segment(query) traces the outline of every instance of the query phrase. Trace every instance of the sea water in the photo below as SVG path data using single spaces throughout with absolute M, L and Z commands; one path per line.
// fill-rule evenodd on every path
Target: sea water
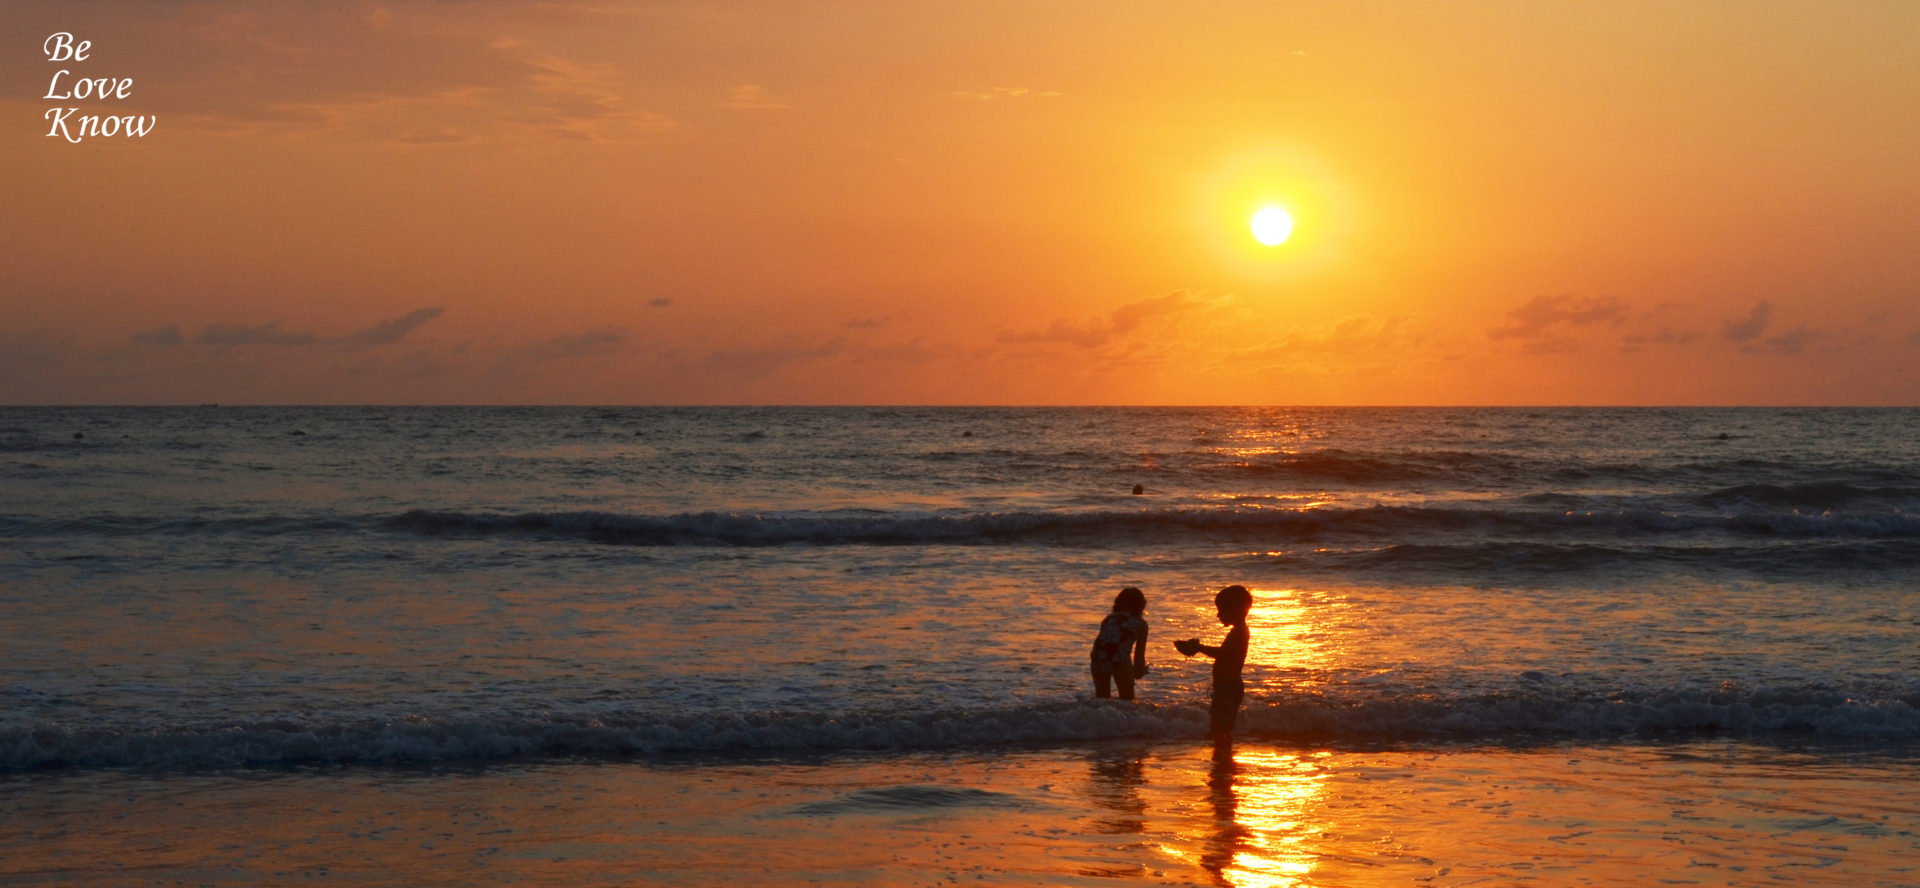
M 1920 774 L 1911 760 L 1920 725 L 1920 411 L 1835 409 L 1584 409 L 242 408 L 0 408 L 0 768 L 3 874 L 59 882 L 41 823 L 89 836 L 89 864 L 141 856 L 97 827 L 117 814 L 148 823 L 156 795 L 212 818 L 266 792 L 313 799 L 367 782 L 426 804 L 501 780 L 508 795 L 585 780 L 641 797 L 718 776 L 763 794 L 713 833 L 724 850 L 873 814 L 914 818 L 989 808 L 996 830 L 1053 819 L 1097 836 L 1101 798 L 1147 777 L 1135 819 L 1163 839 L 1092 855 L 1144 878 L 1250 883 L 1181 820 L 1230 786 L 1227 822 L 1249 843 L 1244 801 L 1302 767 L 1353 790 L 1376 761 L 1443 763 L 1406 798 L 1431 801 L 1476 770 L 1510 781 L 1510 805 L 1545 786 L 1570 786 L 1602 809 L 1607 785 L 1562 762 L 1628 762 L 1673 777 L 1703 760 L 1733 763 L 1717 785 L 1738 807 L 1761 795 L 1876 831 L 1819 871 L 1913 885 L 1879 855 L 1914 850 L 1915 810 L 1880 794 Z M 1201 759 L 1209 664 L 1174 653 L 1173 639 L 1221 636 L 1211 595 L 1230 582 L 1255 591 L 1238 759 Z M 1151 667 L 1135 704 L 1091 699 L 1086 655 L 1099 619 L 1124 584 L 1147 592 Z M 660 881 L 693 845 L 660 840 L 725 807 L 712 792 L 685 817 L 620 819 L 625 874 Z M 911 857 L 911 867 L 841 872 L 794 860 L 781 878 L 799 882 L 939 871 L 939 856 Z M 1023 784 L 1001 808 L 992 786 L 1004 769 L 1037 768 L 1081 800 L 1067 805 Z M 1409 852 L 1428 879 L 1481 871 L 1462 860 Z M 1324 842 L 1288 884 L 1316 884 L 1312 862 L 1354 857 Z M 1848 793 L 1793 789 L 1795 773 L 1856 784 Z M 1370 827 L 1387 841 L 1434 827 L 1385 819 Z M 1629 809 L 1663 807 L 1654 779 Z M 1043 884 L 1079 871 L 1034 863 Z M 247 880 L 233 867 L 186 878 Z M 1768 872 L 1748 859 L 1721 875 Z

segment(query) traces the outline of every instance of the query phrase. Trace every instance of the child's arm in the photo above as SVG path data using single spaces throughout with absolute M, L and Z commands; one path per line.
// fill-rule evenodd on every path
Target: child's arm
M 1186 656 L 1192 656 L 1197 653 L 1204 654 L 1208 656 L 1218 658 L 1223 647 L 1204 645 L 1196 638 L 1180 640 L 1175 642 L 1176 648 Z
M 1148 627 L 1143 621 L 1139 627 L 1136 639 L 1133 660 L 1133 672 L 1136 679 L 1144 676 L 1148 671 L 1146 656 Z
M 1197 645 L 1197 651 L 1218 659 L 1224 656 L 1237 656 L 1244 661 L 1248 640 L 1244 632 L 1237 629 L 1229 632 L 1220 645 L 1212 646 L 1201 644 Z

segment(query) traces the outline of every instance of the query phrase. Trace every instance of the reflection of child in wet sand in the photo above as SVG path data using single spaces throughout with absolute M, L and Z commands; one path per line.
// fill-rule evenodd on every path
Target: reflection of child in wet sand
M 1091 668 L 1096 694 L 1100 698 L 1110 698 L 1110 684 L 1118 684 L 1120 699 L 1133 700 L 1135 680 L 1148 673 L 1146 657 L 1147 624 L 1143 616 L 1146 604 L 1143 592 L 1135 587 L 1126 587 L 1115 596 L 1111 613 L 1103 619 L 1091 651 Z
M 1250 637 L 1247 622 L 1252 602 L 1251 593 L 1242 585 L 1232 585 L 1222 589 L 1216 596 L 1216 607 L 1219 621 L 1232 627 L 1218 647 L 1201 644 L 1197 638 L 1180 640 L 1175 643 L 1176 648 L 1187 657 L 1201 652 L 1215 659 L 1212 674 L 1213 681 L 1210 726 L 1215 746 L 1229 746 L 1244 693 L 1241 671 L 1246 660 Z

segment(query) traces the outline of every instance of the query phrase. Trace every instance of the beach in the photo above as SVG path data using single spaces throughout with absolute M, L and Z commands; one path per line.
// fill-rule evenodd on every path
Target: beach
M 1914 885 L 1920 692 L 1920 414 L 1910 410 L 231 408 L 0 408 L 0 636 L 0 880 L 13 884 L 703 884 L 738 876 L 766 884 L 1709 884 Z M 1207 663 L 1174 653 L 1174 638 L 1220 638 L 1211 595 L 1228 582 L 1253 589 L 1247 701 L 1231 758 L 1216 760 L 1206 738 Z M 1151 670 L 1135 703 L 1092 700 L 1086 656 L 1095 628 L 1121 585 L 1146 590 Z
M 1248 744 L 1224 765 L 1203 745 L 1111 741 L 1064 747 L 684 761 L 549 761 L 424 768 L 326 767 L 177 775 L 103 773 L 8 779 L 0 874 L 9 884 L 359 884 L 696 885 L 749 878 L 757 884 L 1306 885 L 1911 885 L 1920 879 L 1920 807 L 1907 789 L 1920 773 L 1914 757 L 1709 741 L 1648 745 L 1349 750 Z

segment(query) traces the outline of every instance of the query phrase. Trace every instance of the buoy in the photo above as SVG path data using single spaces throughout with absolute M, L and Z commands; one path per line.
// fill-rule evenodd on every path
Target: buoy
M 1144 494 L 1144 486 L 1140 484 L 1135 484 L 1132 489 L 1132 494 L 1137 496 Z

